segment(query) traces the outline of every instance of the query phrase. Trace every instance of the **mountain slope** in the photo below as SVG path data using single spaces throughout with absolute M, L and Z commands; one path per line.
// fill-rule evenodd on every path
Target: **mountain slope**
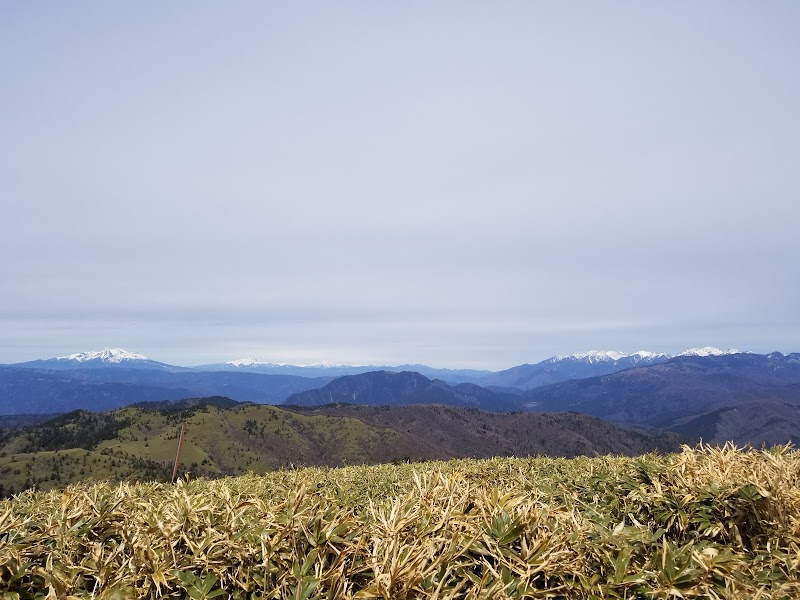
M 377 371 L 368 373 L 337 378 L 320 389 L 303 392 L 290 396 L 284 403 L 285 405 L 316 406 L 333 403 L 346 403 L 379 406 L 393 406 L 417 404 L 439 404 L 480 408 L 484 410 L 513 410 L 519 407 L 519 396 L 496 392 L 468 383 L 451 386 L 439 380 L 432 380 L 418 373 L 412 372 L 399 372 Z
M 69 376 L 94 382 L 119 382 L 143 385 L 153 385 L 170 389 L 178 388 L 189 390 L 191 396 L 199 397 L 208 396 L 227 396 L 235 400 L 275 404 L 284 401 L 289 395 L 301 391 L 320 388 L 330 381 L 330 378 L 310 378 L 287 375 L 275 375 L 241 372 L 194 372 L 190 371 L 174 372 L 117 369 L 113 370 L 71 370 Z
M 800 405 L 770 399 L 738 401 L 732 406 L 677 420 L 669 429 L 689 438 L 718 443 L 730 441 L 738 445 L 750 444 L 757 447 L 763 444 L 772 445 L 790 442 L 796 445 L 800 444 Z M 800 398 L 800 390 L 794 392 L 794 397 Z
M 189 389 L 179 387 L 167 388 L 155 385 L 135 384 L 115 382 L 94 382 L 72 376 L 70 371 L 48 371 L 28 368 L 0 367 L 0 415 L 60 413 L 82 408 L 97 410 L 106 410 L 115 409 L 132 403 L 150 400 L 165 400 L 178 399 L 194 395 Z
M 330 466 L 412 460 L 547 454 L 558 456 L 592 455 L 609 453 L 634 455 L 658 449 L 666 451 L 678 449 L 679 438 L 673 434 L 651 434 L 628 431 L 590 417 L 573 414 L 495 414 L 443 406 L 417 406 L 401 407 L 337 406 L 302 410 L 247 404 L 229 406 L 230 400 L 220 399 L 131 407 L 104 414 L 77 411 L 25 430 L 0 432 L 0 475 L 6 487 L 17 491 L 27 483 L 48 489 L 87 477 L 119 479 L 129 477 L 164 480 L 169 477 L 181 421 L 187 424 L 181 472 L 189 471 L 195 476 L 214 476 L 266 471 L 298 464 Z
M 129 369 L 124 367 L 53 370 L 12 367 L 0 367 L 0 414 L 43 413 L 59 413 L 77 409 L 106 410 L 149 400 L 171 400 L 189 397 L 224 395 L 239 401 L 279 403 L 295 392 L 318 388 L 327 383 L 329 379 L 312 379 L 283 375 L 262 375 L 254 373 L 211 373 L 184 371 L 153 370 L 140 368 Z
M 371 426 L 388 428 L 412 437 L 417 453 L 424 449 L 431 456 L 443 459 L 457 457 L 524 456 L 542 454 L 553 456 L 567 456 L 601 454 L 638 455 L 652 450 L 673 451 L 680 439 L 670 433 L 621 429 L 608 422 L 575 413 L 511 413 L 485 412 L 477 409 L 436 405 L 419 405 L 386 407 L 341 404 L 307 408 L 287 407 L 288 410 L 306 414 L 356 418 Z
M 527 391 L 522 397 L 527 409 L 544 411 L 572 410 L 622 423 L 642 424 L 662 428 L 683 428 L 695 417 L 748 402 L 762 402 L 765 411 L 776 411 L 778 404 L 798 405 L 800 399 L 800 354 L 783 355 L 779 353 L 764 355 L 740 353 L 714 356 L 681 356 L 660 364 L 630 369 L 605 376 L 564 382 Z M 757 443 L 773 437 L 764 430 L 748 432 L 745 422 L 736 434 L 737 439 Z M 715 431 L 715 437 L 706 441 L 722 440 L 725 433 Z

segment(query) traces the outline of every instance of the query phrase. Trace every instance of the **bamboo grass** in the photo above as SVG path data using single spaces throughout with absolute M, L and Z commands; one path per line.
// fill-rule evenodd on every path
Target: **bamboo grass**
M 175 486 L 156 483 L 87 483 L 45 493 L 29 491 L 0 503 L 0 594 L 4 598 L 159 598 L 382 599 L 629 598 L 800 598 L 800 452 L 790 447 L 746 451 L 729 445 L 722 448 L 703 446 L 667 456 L 466 460 L 432 463 L 292 470 L 216 480 L 179 481 Z

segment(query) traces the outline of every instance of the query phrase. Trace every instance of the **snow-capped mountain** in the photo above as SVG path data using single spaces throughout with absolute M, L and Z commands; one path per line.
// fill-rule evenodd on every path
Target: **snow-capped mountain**
M 51 358 L 43 360 L 37 360 L 14 365 L 19 367 L 38 368 L 51 370 L 111 368 L 172 370 L 182 370 L 182 368 L 152 360 L 144 355 L 118 348 L 108 348 L 98 351 L 90 351 Z
M 525 364 L 492 374 L 479 381 L 479 385 L 528 389 L 574 379 L 579 379 L 614 373 L 629 368 L 660 363 L 669 360 L 671 356 L 664 353 L 657 353 L 644 350 L 629 354 L 622 351 L 592 351 L 568 355 L 557 355 L 535 364 Z
M 226 362 L 224 364 L 234 368 L 249 367 L 277 367 L 286 366 L 285 363 L 273 363 L 262 361 L 258 359 L 250 357 L 247 357 Z
M 574 379 L 581 379 L 612 374 L 626 369 L 662 363 L 672 359 L 672 355 L 642 350 L 630 354 L 623 352 L 610 350 L 582 352 L 570 355 L 557 355 L 535 364 L 525 364 L 492 374 L 479 381 L 480 385 L 521 388 L 528 389 Z M 679 353 L 675 357 L 689 357 L 708 358 L 742 354 L 741 350 L 731 349 L 726 350 L 710 347 L 692 348 Z
M 742 351 L 735 349 L 729 349 L 725 350 L 714 347 L 707 346 L 702 348 L 691 348 L 680 353 L 675 356 L 688 356 L 699 357 L 720 356 L 736 354 L 742 353 Z
M 150 359 L 144 355 L 117 348 L 107 348 L 101 351 L 91 351 L 63 356 L 55 358 L 59 361 L 66 361 L 85 362 L 97 360 L 108 363 L 113 363 L 118 364 L 124 361 L 136 360 L 137 361 L 146 361 Z
M 617 351 L 592 351 L 568 355 L 557 355 L 542 362 L 548 362 L 553 363 L 565 361 L 583 361 L 589 364 L 601 363 L 618 362 L 624 359 L 631 359 L 632 362 L 636 363 L 644 361 L 651 362 L 658 360 L 671 358 L 670 355 L 663 353 L 656 353 L 642 350 L 631 354 Z
M 714 443 L 732 441 L 739 445 L 781 444 L 800 439 L 800 353 L 786 355 L 778 352 L 763 354 L 711 348 L 689 350 L 666 362 L 639 367 L 601 376 L 571 380 L 527 390 L 521 395 L 524 407 L 538 411 L 573 411 L 619 422 L 669 429 L 692 438 Z
M 569 355 L 556 355 L 546 360 L 554 363 L 566 360 L 584 360 L 589 363 L 615 361 L 628 356 L 624 353 L 615 351 L 590 351 L 588 352 L 580 353 Z
M 487 386 L 527 389 L 564 381 L 610 374 L 627 369 L 666 362 L 674 357 L 666 353 L 641 350 L 631 353 L 614 350 L 594 350 L 567 355 L 557 355 L 535 364 L 524 364 L 493 373 L 486 371 L 463 369 L 439 369 L 417 364 L 393 366 L 383 365 L 348 365 L 328 363 L 301 365 L 268 362 L 252 357 L 236 359 L 225 363 L 197 366 L 194 370 L 215 371 L 233 370 L 267 374 L 281 374 L 308 377 L 335 377 L 360 374 L 373 371 L 411 371 L 452 383 L 467 382 Z M 709 357 L 736 354 L 738 350 L 723 350 L 716 348 L 706 347 L 686 350 L 677 356 Z
M 273 363 L 250 357 L 247 357 L 226 362 L 225 365 L 238 368 L 245 367 L 270 368 L 283 368 L 287 367 L 302 368 L 320 368 L 324 369 L 335 368 L 365 368 L 370 365 L 350 365 L 338 364 L 330 362 L 320 362 L 308 364 L 292 365 L 288 363 Z
M 296 365 L 284 363 L 275 363 L 251 357 L 247 357 L 229 361 L 224 363 L 217 363 L 201 365 L 193 367 L 194 370 L 215 372 L 220 371 L 231 371 L 278 375 L 291 375 L 305 377 L 335 377 L 355 374 L 378 369 L 378 367 L 345 365 L 341 365 L 329 363 L 321 363 L 305 365 Z

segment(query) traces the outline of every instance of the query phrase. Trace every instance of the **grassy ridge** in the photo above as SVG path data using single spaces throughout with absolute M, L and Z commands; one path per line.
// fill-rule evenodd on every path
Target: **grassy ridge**
M 252 472 L 258 474 L 294 465 L 335 466 L 470 457 L 596 454 L 642 454 L 653 450 L 672 451 L 680 448 L 675 434 L 648 434 L 623 430 L 592 418 L 574 414 L 498 414 L 439 406 L 383 407 L 333 407 L 294 411 L 266 405 L 195 405 L 177 409 L 166 404 L 164 408 L 130 407 L 107 413 L 73 412 L 25 430 L 0 432 L 0 497 L 32 487 L 45 491 L 87 479 L 140 480 L 167 481 L 171 475 L 180 423 L 187 422 L 187 434 L 181 458 L 181 471 L 208 478 Z
M 381 444 L 389 448 L 395 446 L 396 432 L 367 426 L 356 418 L 332 419 L 321 416 L 296 414 L 270 406 L 247 405 L 228 410 L 212 406 L 182 411 L 162 411 L 131 407 L 105 414 L 89 413 L 71 413 L 48 425 L 15 435 L 0 444 L 0 472 L 6 493 L 34 486 L 43 490 L 57 488 L 86 479 L 125 479 L 166 481 L 171 474 L 180 423 L 186 420 L 188 432 L 181 456 L 182 470 L 191 472 L 193 476 L 214 477 L 252 472 L 262 473 L 306 461 L 340 464 L 369 462 L 370 454 Z M 72 438 L 85 437 L 84 447 L 76 448 L 79 443 Z M 76 428 L 80 433 L 70 434 Z
M 667 456 L 461 460 L 437 463 L 275 471 L 266 475 L 164 484 L 83 484 L 58 492 L 27 492 L 0 505 L 0 591 L 27 599 L 49 593 L 54 597 L 135 598 L 139 597 L 336 598 L 797 598 L 800 594 L 800 452 L 784 447 L 749 452 L 705 447 Z

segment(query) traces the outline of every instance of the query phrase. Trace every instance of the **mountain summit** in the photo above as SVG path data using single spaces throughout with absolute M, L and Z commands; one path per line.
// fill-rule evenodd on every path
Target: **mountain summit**
M 355 375 L 344 376 L 333 380 L 322 388 L 293 394 L 283 404 L 290 406 L 318 406 L 341 403 L 377 406 L 398 406 L 418 404 L 436 404 L 477 408 L 490 411 L 502 411 L 515 410 L 520 403 L 517 395 L 493 391 L 468 383 L 449 385 L 441 380 L 432 380 L 418 372 L 402 371 L 404 372 L 374 371 Z
M 692 348 L 678 354 L 677 356 L 690 356 L 699 357 L 720 356 L 736 354 L 742 353 L 742 351 L 735 349 L 729 349 L 725 350 L 714 347 L 707 346 L 702 348 Z
M 38 368 L 52 370 L 58 370 L 95 368 L 112 368 L 174 370 L 183 370 L 183 368 L 152 360 L 141 354 L 118 348 L 106 348 L 99 351 L 90 351 L 51 358 L 43 360 L 37 360 L 13 365 L 19 367 Z
M 63 356 L 55 358 L 59 361 L 70 361 L 81 362 L 94 361 L 98 360 L 104 362 L 118 364 L 124 361 L 134 360 L 139 361 L 143 360 L 148 361 L 150 359 L 144 355 L 117 348 L 107 348 L 101 351 L 91 351 Z

